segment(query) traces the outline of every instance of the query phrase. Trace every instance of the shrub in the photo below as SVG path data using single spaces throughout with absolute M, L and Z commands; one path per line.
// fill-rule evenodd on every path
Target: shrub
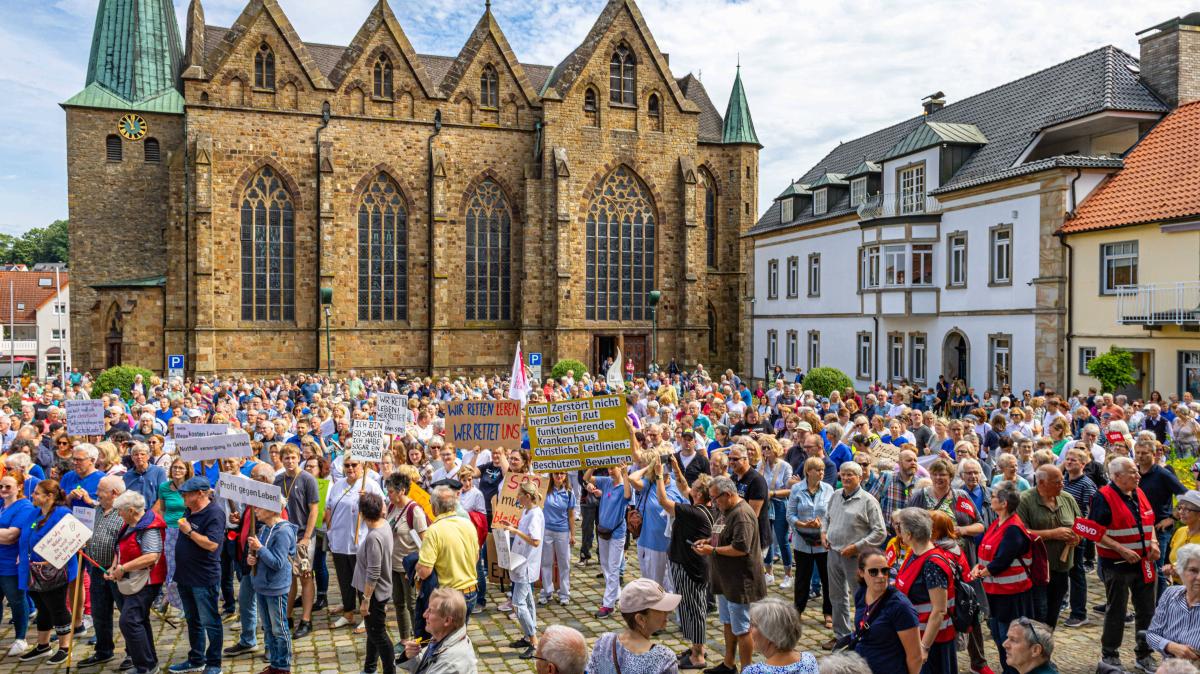
M 575 380 L 581 379 L 583 375 L 587 373 L 587 368 L 583 363 L 577 360 L 568 358 L 559 360 L 554 366 L 551 371 L 549 377 L 553 379 L 558 379 L 567 375 L 567 371 L 573 371 Z
M 833 390 L 841 391 L 854 385 L 849 377 L 838 369 L 830 367 L 817 367 L 809 371 L 803 378 L 803 387 L 814 392 L 817 397 L 828 397 Z
M 142 375 L 144 386 L 149 386 L 150 379 L 154 376 L 153 372 L 144 368 L 120 365 L 110 368 L 100 373 L 97 377 L 93 389 L 94 394 L 97 398 L 104 393 L 108 393 L 115 389 L 120 389 L 122 399 L 131 399 L 131 391 L 136 375 Z
M 1135 383 L 1136 370 L 1133 364 L 1131 353 L 1114 346 L 1109 351 L 1094 358 L 1088 364 L 1088 373 L 1100 381 L 1102 391 L 1114 393 L 1118 390 Z

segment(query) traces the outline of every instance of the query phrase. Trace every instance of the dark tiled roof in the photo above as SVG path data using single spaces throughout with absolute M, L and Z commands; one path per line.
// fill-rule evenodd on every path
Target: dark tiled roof
M 696 104 L 700 111 L 698 140 L 708 142 L 722 142 L 723 136 L 723 122 L 722 117 L 710 99 L 702 83 L 690 73 L 682 78 L 677 79 L 677 83 L 686 98 Z
M 1040 129 L 1104 110 L 1140 111 L 1164 113 L 1169 109 L 1140 83 L 1131 68 L 1138 60 L 1113 46 L 1106 46 L 1035 73 L 951 104 L 929 115 L 916 116 L 857 139 L 840 144 L 811 168 L 797 182 L 810 183 L 825 172 L 847 173 L 865 160 L 876 161 L 903 138 L 925 122 L 945 122 L 975 125 L 989 141 L 976 151 L 939 191 L 943 192 L 992 180 L 994 175 L 1009 170 Z M 790 224 L 778 222 L 779 211 L 777 203 L 767 210 L 750 232 L 760 233 Z M 834 215 L 832 206 L 829 214 L 820 219 Z
M 1077 168 L 1120 169 L 1123 165 L 1123 160 L 1119 158 L 1096 156 L 1070 155 L 1061 155 L 1036 160 L 973 179 L 955 183 L 954 185 L 931 190 L 930 194 L 939 194 L 955 190 L 998 181 L 1010 178 L 1034 173 L 1055 168 Z

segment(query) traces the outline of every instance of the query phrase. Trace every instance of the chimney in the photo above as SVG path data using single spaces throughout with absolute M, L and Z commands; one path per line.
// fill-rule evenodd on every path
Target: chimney
M 926 116 L 941 109 L 945 106 L 945 96 L 944 92 L 939 91 L 925 97 L 922 101 L 923 112 Z
M 1174 18 L 1140 32 L 1140 80 L 1168 105 L 1175 106 L 1194 101 L 1200 100 L 1200 12 L 1194 12 L 1186 16 Z

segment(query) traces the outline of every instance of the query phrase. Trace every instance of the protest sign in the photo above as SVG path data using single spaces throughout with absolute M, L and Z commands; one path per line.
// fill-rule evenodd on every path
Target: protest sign
M 526 561 L 526 557 L 512 550 L 512 543 L 510 535 L 507 531 L 503 530 L 494 530 L 495 540 L 495 548 L 497 555 L 497 562 L 503 568 L 510 571 L 520 566 Z
M 521 448 L 521 409 L 520 402 L 515 400 L 489 400 L 487 401 L 463 401 L 451 403 L 447 411 L 447 424 L 448 439 L 453 441 L 458 447 L 479 447 L 491 450 L 500 449 L 509 450 Z
M 384 432 L 384 425 L 382 421 L 357 419 L 353 421 L 352 434 L 351 454 L 357 458 L 368 461 L 381 461 L 385 443 Z
M 494 505 L 492 524 L 493 528 L 501 524 L 518 525 L 523 512 L 517 497 L 520 484 L 526 481 L 533 481 L 543 494 L 548 490 L 550 481 L 549 476 L 536 474 L 507 473 Z
M 235 474 L 220 473 L 217 488 L 217 493 L 219 497 L 241 504 L 268 509 L 274 512 L 281 512 L 283 501 L 280 487 L 273 484 L 260 482 L 244 476 Z
M 526 408 L 533 472 L 549 472 L 596 468 L 620 464 L 631 460 L 632 440 L 626 421 L 626 404 L 623 396 L 610 395 L 541 404 L 530 405 Z
M 67 421 L 68 433 L 72 435 L 103 435 L 105 431 L 104 422 L 105 412 L 102 400 L 66 400 Z
M 185 460 L 192 462 L 231 457 L 245 457 L 253 455 L 249 436 L 245 433 L 239 433 L 230 434 L 177 438 L 176 443 L 179 456 Z
M 57 569 L 61 569 L 91 538 L 92 532 L 72 514 L 66 514 L 34 547 L 34 552 Z
M 870 453 L 875 461 L 885 460 L 890 462 L 892 466 L 896 466 L 899 462 L 900 447 L 890 443 L 877 442 L 871 446 Z
M 384 432 L 393 435 L 401 435 L 406 433 L 408 425 L 414 421 L 408 405 L 408 397 L 404 395 L 379 392 L 377 398 L 375 420 L 383 423 Z
M 96 512 L 95 508 L 87 506 L 73 506 L 71 510 L 73 515 L 89 530 L 94 530 Z
M 227 434 L 229 426 L 226 424 L 203 424 L 177 423 L 174 428 L 174 437 L 177 439 L 182 439 L 214 436 Z
M 430 494 L 416 483 L 410 483 L 408 494 L 409 498 L 419 505 L 426 514 L 428 523 L 432 523 L 434 516 L 431 503 Z

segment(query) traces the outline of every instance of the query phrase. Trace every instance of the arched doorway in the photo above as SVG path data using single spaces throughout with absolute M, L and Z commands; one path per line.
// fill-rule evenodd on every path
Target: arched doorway
M 106 369 L 122 364 L 123 324 L 120 308 L 114 303 L 110 311 L 105 339 Z
M 943 366 L 942 371 L 948 382 L 953 383 L 957 378 L 969 383 L 970 345 L 964 334 L 957 330 L 953 330 L 947 334 L 943 344 Z

